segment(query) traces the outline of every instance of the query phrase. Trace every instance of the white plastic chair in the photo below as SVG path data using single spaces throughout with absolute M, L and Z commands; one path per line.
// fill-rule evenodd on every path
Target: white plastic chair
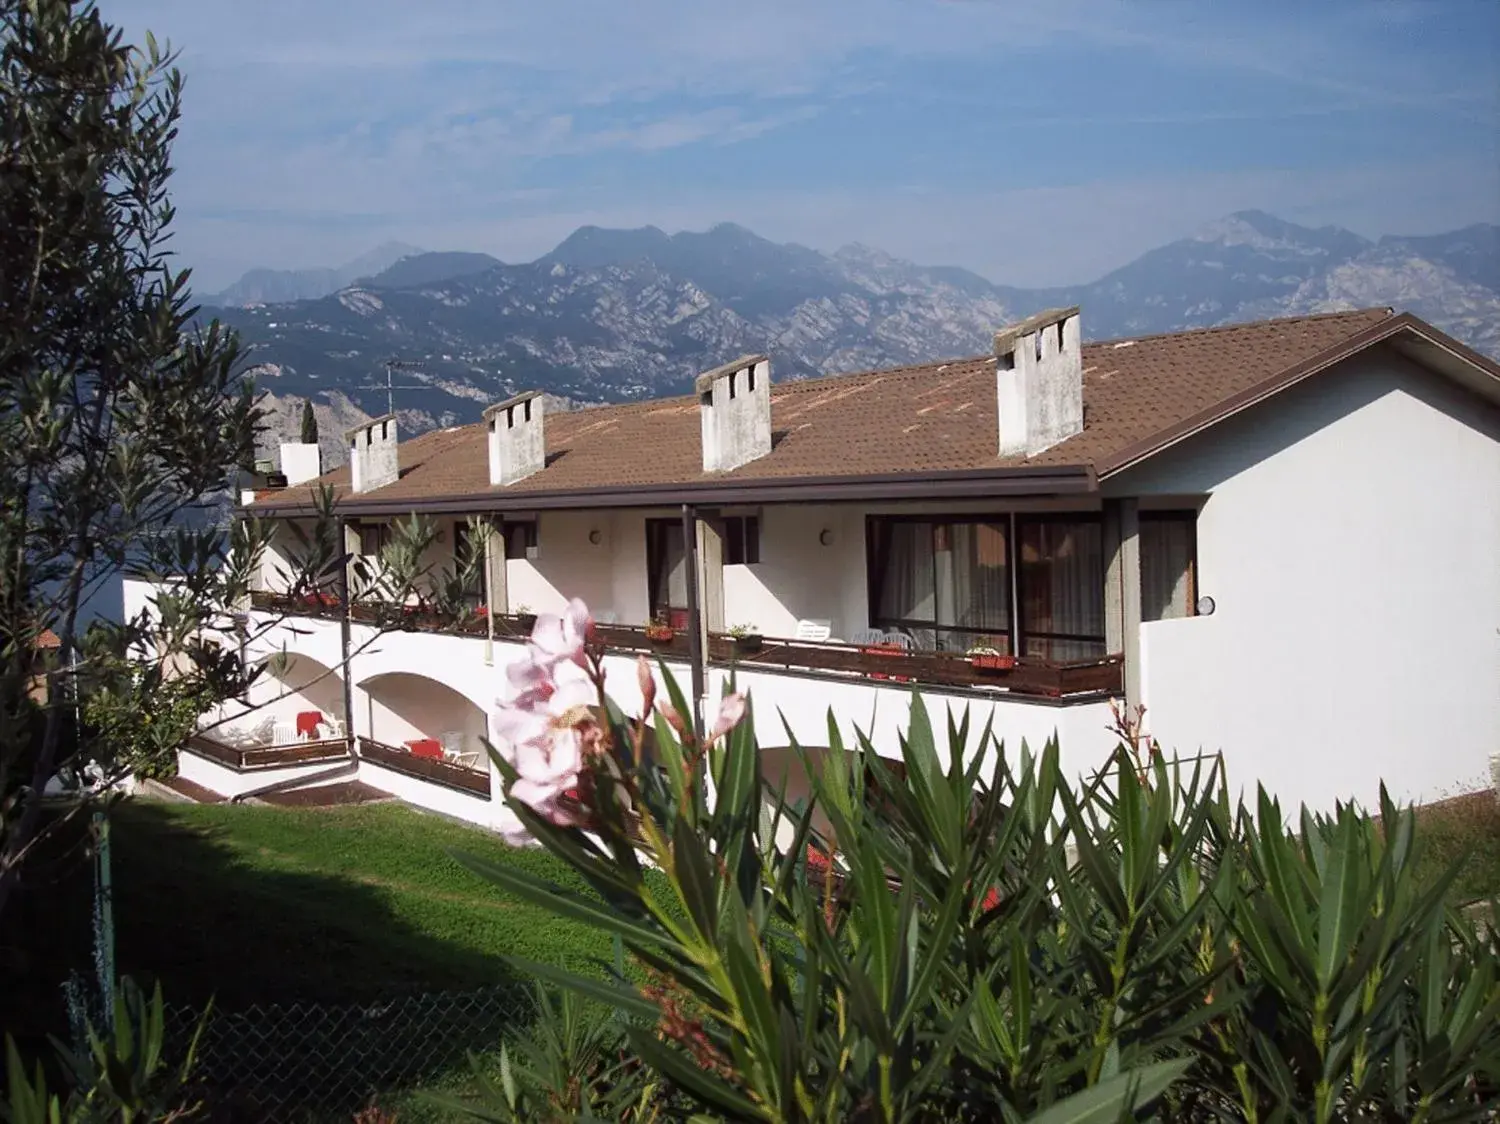
M 885 633 L 878 629 L 861 629 L 852 636 L 851 643 L 860 647 L 879 645 L 885 642 Z
M 829 640 L 831 633 L 831 619 L 806 619 L 798 621 L 794 637 L 796 641 L 823 643 Z
M 294 722 L 277 721 L 273 723 L 271 734 L 271 744 L 279 746 L 295 743 L 298 739 Z

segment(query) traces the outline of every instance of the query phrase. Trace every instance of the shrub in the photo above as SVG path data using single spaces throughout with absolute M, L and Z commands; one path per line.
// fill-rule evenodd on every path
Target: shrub
M 738 1120 L 943 1121 L 1115 1120 L 1151 1110 L 1174 1120 L 1467 1120 L 1492 1118 L 1500 1079 L 1500 948 L 1492 922 L 1482 933 L 1443 904 L 1454 870 L 1425 878 L 1414 815 L 1381 796 L 1381 829 L 1352 806 L 1288 822 L 1264 791 L 1252 811 L 1230 805 L 1220 766 L 1137 760 L 1123 745 L 1094 784 L 1070 784 L 1053 743 L 1040 754 L 1007 752 L 992 730 L 949 718 L 942 744 L 917 693 L 895 770 L 861 737 L 848 752 L 830 714 L 827 752 L 806 760 L 813 796 L 796 807 L 763 787 L 750 721 L 700 742 L 680 717 L 692 712 L 668 675 L 669 702 L 654 713 L 655 759 L 644 760 L 645 723 L 608 706 L 605 727 L 585 731 L 584 826 L 572 826 L 557 804 L 510 803 L 534 838 L 578 872 L 604 901 L 472 858 L 471 867 L 509 891 L 618 937 L 650 982 L 638 987 L 620 970 L 609 983 L 526 961 L 520 968 L 610 1008 L 633 1065 L 602 1047 L 587 1065 L 557 1065 L 580 1041 L 551 1029 L 531 1044 L 530 1085 L 511 1076 L 470 1111 L 485 1119 L 570 1118 L 534 1091 L 548 1072 L 573 1075 L 568 1110 L 630 1120 L 695 1111 Z M 601 653 L 591 643 L 584 655 L 602 695 Z M 817 852 L 835 856 L 826 869 L 808 861 Z

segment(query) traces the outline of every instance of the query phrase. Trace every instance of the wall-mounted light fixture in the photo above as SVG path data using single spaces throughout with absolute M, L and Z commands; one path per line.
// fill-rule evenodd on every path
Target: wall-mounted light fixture
M 831 545 L 833 538 L 833 534 L 830 529 L 824 528 L 819 535 L 819 543 L 825 547 Z
M 602 534 L 600 530 L 596 528 L 590 530 L 588 536 L 588 541 L 594 545 L 599 545 L 602 540 Z
M 1212 596 L 1204 595 L 1197 600 L 1195 608 L 1197 615 L 1204 616 L 1213 615 L 1217 604 Z

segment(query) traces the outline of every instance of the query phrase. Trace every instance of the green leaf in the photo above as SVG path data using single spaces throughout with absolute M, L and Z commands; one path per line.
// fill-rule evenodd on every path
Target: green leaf
M 633 1027 L 627 1033 L 634 1051 L 646 1065 L 658 1070 L 674 1083 L 690 1094 L 730 1115 L 731 1119 L 756 1121 L 774 1119 L 766 1111 L 720 1078 L 701 1067 L 680 1051 L 664 1045 L 650 1032 Z
M 1360 891 L 1360 875 L 1364 857 L 1359 851 L 1354 818 L 1346 815 L 1341 821 L 1326 852 L 1319 913 L 1318 980 L 1320 987 L 1326 992 L 1340 966 L 1348 960 L 1351 940 L 1364 914 Z
M 716 943 L 718 928 L 718 897 L 717 888 L 710 864 L 711 859 L 704 851 L 704 843 L 697 835 L 686 819 L 679 817 L 673 827 L 672 866 L 673 884 L 704 942 L 710 948 Z
M 656 1005 L 633 989 L 575 973 L 559 967 L 508 955 L 505 960 L 524 974 L 553 982 L 586 998 L 597 1000 L 622 1013 L 653 1025 L 661 1018 L 661 1011 Z
M 1173 1082 L 1179 1079 L 1194 1062 L 1194 1058 L 1181 1058 L 1136 1068 L 1119 1074 L 1070 1096 L 1029 1119 L 1026 1124 L 1116 1124 L 1124 1112 L 1137 1110 L 1157 1100 Z

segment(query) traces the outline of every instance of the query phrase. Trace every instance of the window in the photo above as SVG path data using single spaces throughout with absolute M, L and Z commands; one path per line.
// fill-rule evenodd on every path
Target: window
M 688 622 L 687 599 L 687 561 L 681 520 L 671 519 L 653 519 L 646 521 L 649 610 L 652 621 L 665 616 L 674 628 L 686 628 Z
M 758 516 L 732 516 L 724 519 L 724 565 L 758 564 L 760 560 L 759 523 Z
M 1097 518 L 1068 516 L 1064 517 L 1021 517 L 1017 519 L 1019 621 L 1022 655 L 1057 661 L 1086 660 L 1106 655 L 1104 614 L 1104 567 L 1101 523 Z
M 1140 553 L 1142 616 L 1143 621 L 1154 621 L 1195 615 L 1197 578 L 1196 571 L 1196 513 L 1179 512 L 1141 512 L 1140 517 Z
M 869 525 L 871 618 L 876 627 L 908 631 L 918 649 L 963 651 L 976 644 L 1011 652 L 1009 526 L 1007 521 L 932 521 L 872 518 Z
M 391 541 L 389 523 L 359 523 L 358 530 L 360 555 L 368 557 L 378 557 Z
M 506 521 L 501 524 L 505 545 L 505 556 L 509 561 L 529 558 L 529 552 L 538 545 L 538 527 L 535 521 L 516 522 Z

